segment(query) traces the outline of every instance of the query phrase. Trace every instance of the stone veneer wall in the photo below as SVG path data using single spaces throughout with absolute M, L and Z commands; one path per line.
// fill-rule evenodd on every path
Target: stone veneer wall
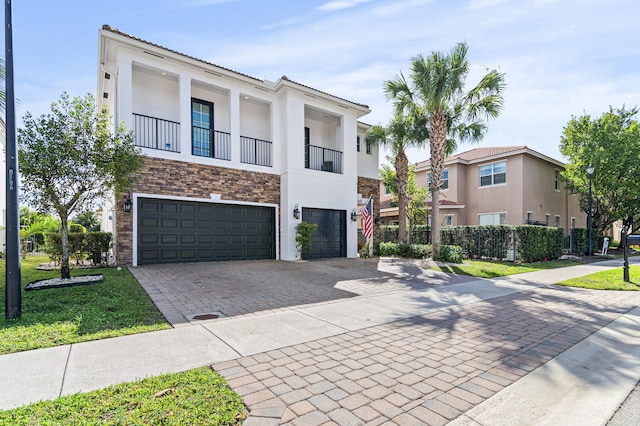
M 255 172 L 219 167 L 172 160 L 144 157 L 144 166 L 141 173 L 141 177 L 131 192 L 184 197 L 210 199 L 212 194 L 220 194 L 222 200 L 280 204 L 280 175 Z M 116 207 L 116 219 L 117 265 L 131 265 L 133 261 L 133 213 L 124 213 L 122 201 L 127 198 L 125 194 L 117 198 Z M 277 218 L 276 227 L 279 223 L 279 218 Z
M 362 177 L 358 177 L 357 192 L 363 196 L 361 197 L 367 198 L 371 196 L 373 199 L 374 221 L 373 231 L 373 238 L 374 246 L 380 242 L 380 227 L 375 224 L 376 219 L 379 219 L 380 215 L 380 185 L 379 181 L 380 180 Z

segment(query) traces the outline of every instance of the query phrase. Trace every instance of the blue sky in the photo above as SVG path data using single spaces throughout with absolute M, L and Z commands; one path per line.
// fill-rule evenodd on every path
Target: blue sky
M 467 41 L 472 68 L 468 81 L 471 86 L 484 71 L 495 67 L 506 74 L 505 108 L 501 116 L 489 123 L 489 131 L 479 146 L 524 145 L 562 161 L 558 148 L 562 130 L 572 116 L 587 113 L 597 117 L 610 107 L 640 105 L 640 2 L 633 0 L 310 0 L 259 1 L 255 0 L 112 0 L 105 2 L 81 0 L 13 0 L 13 29 L 16 96 L 21 100 L 17 114 L 20 119 L 27 110 L 36 116 L 48 112 L 50 104 L 64 91 L 76 96 L 96 91 L 98 31 L 103 23 L 152 42 L 273 82 L 283 75 L 304 84 L 371 107 L 372 113 L 361 120 L 370 124 L 387 123 L 392 107 L 384 98 L 383 83 L 401 71 L 407 73 L 411 58 L 418 54 L 428 55 L 432 51 L 447 51 L 459 41 Z M 410 151 L 409 160 L 415 162 L 429 158 L 428 149 Z M 474 145 L 461 145 L 463 151 Z

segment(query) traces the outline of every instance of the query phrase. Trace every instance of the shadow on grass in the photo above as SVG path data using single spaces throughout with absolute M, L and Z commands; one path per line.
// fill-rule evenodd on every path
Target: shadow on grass
M 104 275 L 104 282 L 98 285 L 65 287 L 34 291 L 24 291 L 24 285 L 30 282 L 59 277 L 60 271 L 42 271 L 34 269 L 38 264 L 48 259 L 40 258 L 22 260 L 22 290 L 21 317 L 10 321 L 0 321 L 0 353 L 8 353 L 117 336 L 169 328 L 168 324 L 146 293 L 127 270 L 118 271 L 114 268 L 72 270 L 72 276 L 99 274 Z M 2 276 L 0 283 L 0 305 L 5 308 L 5 285 L 4 261 L 0 268 Z

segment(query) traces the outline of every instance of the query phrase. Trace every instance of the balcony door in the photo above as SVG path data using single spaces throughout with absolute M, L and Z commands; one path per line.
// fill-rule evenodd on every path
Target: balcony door
M 208 157 L 214 157 L 212 138 L 213 134 L 213 103 L 208 101 L 201 100 L 193 98 L 192 101 L 192 155 Z

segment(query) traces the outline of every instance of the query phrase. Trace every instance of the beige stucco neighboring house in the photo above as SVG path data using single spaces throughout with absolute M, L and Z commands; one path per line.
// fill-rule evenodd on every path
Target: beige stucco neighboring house
M 448 157 L 445 161 L 445 172 L 441 194 L 440 220 L 442 225 L 473 225 L 506 224 L 512 225 L 533 224 L 561 227 L 567 232 L 573 228 L 586 228 L 586 214 L 580 210 L 579 196 L 570 192 L 560 178 L 560 173 L 564 168 L 564 164 L 559 161 L 524 146 L 499 147 L 476 148 Z M 381 185 L 381 224 L 397 224 L 397 208 L 391 207 L 391 196 Z M 430 178 L 430 160 L 416 163 L 416 183 L 420 186 L 428 186 Z

